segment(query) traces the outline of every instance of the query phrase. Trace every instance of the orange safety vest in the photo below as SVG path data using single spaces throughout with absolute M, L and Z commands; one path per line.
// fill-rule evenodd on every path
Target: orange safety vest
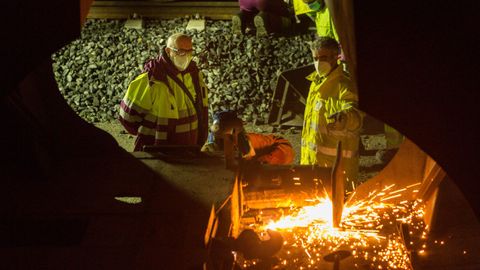
M 251 146 L 254 148 L 256 161 L 257 160 L 262 163 L 278 165 L 285 165 L 290 164 L 293 162 L 295 154 L 293 148 L 289 142 L 289 141 L 281 137 L 272 134 L 268 135 L 259 134 L 255 133 L 246 133 Z

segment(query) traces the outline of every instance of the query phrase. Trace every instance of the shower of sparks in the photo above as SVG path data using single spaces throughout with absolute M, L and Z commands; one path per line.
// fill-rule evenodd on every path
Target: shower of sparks
M 352 251 L 352 255 L 356 261 L 355 265 L 375 269 L 412 269 L 406 244 L 410 247 L 418 245 L 421 249 L 425 249 L 426 228 L 423 222 L 424 209 L 421 201 L 402 201 L 396 204 L 390 203 L 390 200 L 401 196 L 403 191 L 418 186 L 414 184 L 406 188 L 393 190 L 394 185 L 387 186 L 382 190 L 370 192 L 368 197 L 351 205 L 347 201 L 342 214 L 342 222 L 340 228 L 333 228 L 332 223 L 332 201 L 328 198 L 317 198 L 310 201 L 311 205 L 296 208 L 292 207 L 288 214 L 264 224 L 250 225 L 259 232 L 263 232 L 267 229 L 275 230 L 281 232 L 285 240 L 284 246 L 278 256 L 282 265 L 290 269 L 317 269 L 322 262 L 325 255 L 340 249 L 347 249 Z M 399 229 L 401 224 L 408 224 L 409 232 L 411 240 L 416 234 L 422 243 L 411 242 L 404 243 Z

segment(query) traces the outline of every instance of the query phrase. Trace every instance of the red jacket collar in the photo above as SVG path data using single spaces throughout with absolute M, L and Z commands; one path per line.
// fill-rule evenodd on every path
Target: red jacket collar
M 149 77 L 153 77 L 158 80 L 162 80 L 165 75 L 176 76 L 180 73 L 182 74 L 198 72 L 198 69 L 195 62 L 192 60 L 186 70 L 182 71 L 178 70 L 170 59 L 166 52 L 164 47 L 161 52 L 161 53 L 157 58 L 148 60 L 144 66 L 144 72 L 148 72 Z

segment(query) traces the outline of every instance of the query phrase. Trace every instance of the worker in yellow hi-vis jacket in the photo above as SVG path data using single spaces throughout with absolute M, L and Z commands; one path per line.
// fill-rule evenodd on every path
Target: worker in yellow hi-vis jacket
M 208 129 L 208 97 L 207 88 L 203 80 L 202 74 L 192 60 L 193 46 L 191 37 L 181 33 L 177 33 L 170 36 L 167 41 L 166 47 L 162 48 L 160 56 L 155 59 L 147 61 L 143 72 L 131 82 L 120 105 L 119 119 L 123 126 L 130 134 L 137 135 L 134 151 L 141 151 L 145 145 L 203 145 L 207 137 Z
M 335 39 L 328 37 L 320 37 L 310 44 L 316 70 L 306 78 L 312 81 L 307 99 L 303 122 L 301 153 L 301 164 L 317 164 L 323 167 L 332 167 L 337 153 L 337 142 L 342 141 L 342 157 L 345 162 L 345 171 L 348 180 L 355 181 L 358 173 L 358 164 L 359 132 L 362 125 L 363 114 L 356 108 L 358 97 L 352 88 L 352 84 L 349 78 L 338 63 L 339 53 L 339 46 Z

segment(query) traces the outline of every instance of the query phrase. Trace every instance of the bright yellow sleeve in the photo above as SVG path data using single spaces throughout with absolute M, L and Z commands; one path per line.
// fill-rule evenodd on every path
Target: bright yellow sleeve
M 295 15 L 298 15 L 312 12 L 314 11 L 310 9 L 307 4 L 306 4 L 301 0 L 294 0 L 293 2 L 294 12 L 295 10 Z
M 124 102 L 131 108 L 138 110 L 140 114 L 151 110 L 153 104 L 152 91 L 150 91 L 150 82 L 148 78 L 148 73 L 142 73 L 130 83 L 124 98 Z

